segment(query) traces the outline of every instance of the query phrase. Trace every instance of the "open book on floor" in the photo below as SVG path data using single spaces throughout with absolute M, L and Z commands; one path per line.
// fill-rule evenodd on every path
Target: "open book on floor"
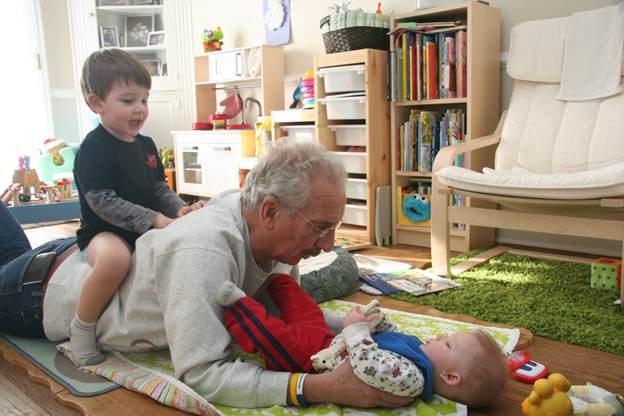
M 443 290 L 455 288 L 461 286 L 459 283 L 439 276 L 425 270 L 419 269 L 412 269 L 391 273 L 377 273 L 359 276 L 360 280 L 370 287 L 376 289 L 378 293 L 375 293 L 365 286 L 363 287 L 363 291 L 369 293 L 389 295 L 398 291 L 403 291 L 418 296 Z

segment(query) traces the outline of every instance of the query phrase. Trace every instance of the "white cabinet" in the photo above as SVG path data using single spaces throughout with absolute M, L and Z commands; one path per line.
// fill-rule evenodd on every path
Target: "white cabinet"
M 211 197 L 222 191 L 239 187 L 239 163 L 242 157 L 242 148 L 243 136 L 254 131 L 224 130 L 222 131 L 173 131 L 174 138 L 176 165 L 176 180 L 178 193 L 207 197 Z

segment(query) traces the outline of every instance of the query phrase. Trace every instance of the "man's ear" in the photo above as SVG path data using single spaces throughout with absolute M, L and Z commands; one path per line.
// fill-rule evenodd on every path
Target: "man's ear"
M 263 225 L 265 229 L 274 229 L 279 215 L 279 205 L 276 199 L 272 197 L 265 197 L 261 202 L 258 209 L 260 221 Z
M 454 371 L 442 371 L 440 374 L 441 379 L 448 385 L 454 387 L 458 387 L 461 383 L 461 376 L 458 372 Z
M 100 111 L 102 107 L 102 102 L 101 98 L 97 95 L 93 93 L 91 93 L 87 95 L 87 100 L 86 100 L 90 108 L 97 113 L 100 113 Z

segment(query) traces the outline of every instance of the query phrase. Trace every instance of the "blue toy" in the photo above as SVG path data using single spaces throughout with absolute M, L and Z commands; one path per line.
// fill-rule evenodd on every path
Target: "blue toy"
M 415 223 L 425 221 L 431 218 L 431 203 L 426 197 L 416 193 L 409 193 L 403 198 L 402 209 L 403 214 L 412 222 Z

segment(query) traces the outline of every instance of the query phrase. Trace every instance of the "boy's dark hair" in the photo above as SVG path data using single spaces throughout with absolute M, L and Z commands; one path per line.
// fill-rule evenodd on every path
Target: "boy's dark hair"
M 101 99 L 105 99 L 108 94 L 112 89 L 115 82 L 124 82 L 128 84 L 131 82 L 151 90 L 151 76 L 145 67 L 132 55 L 120 49 L 110 48 L 112 49 L 105 49 L 94 52 L 87 58 L 82 68 L 81 87 L 82 95 L 89 106 L 88 99 L 89 94 L 95 94 Z

